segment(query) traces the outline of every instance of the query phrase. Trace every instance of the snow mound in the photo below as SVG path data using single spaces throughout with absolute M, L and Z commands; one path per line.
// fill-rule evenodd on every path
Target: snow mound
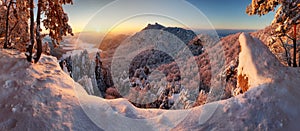
M 61 69 L 56 58 L 49 56 L 42 55 L 39 63 L 35 64 L 27 63 L 25 54 L 11 50 L 4 50 L 0 49 L 0 64 L 1 62 L 0 72 L 0 130 L 96 130 L 99 128 L 94 124 L 92 123 L 81 108 L 73 89 L 74 85 L 74 81 L 63 71 Z
M 276 69 L 282 66 L 275 56 L 269 51 L 268 47 L 263 44 L 260 40 L 256 38 L 252 38 L 249 34 L 241 34 L 239 38 L 239 39 L 242 49 L 241 53 L 239 55 L 239 61 L 240 63 L 238 67 L 238 75 L 240 75 L 248 78 L 248 86 L 251 87 L 256 87 L 263 83 L 269 83 L 277 77 L 279 77 L 277 75 L 273 74 Z M 270 70 L 275 70 L 271 72 L 270 71 Z
M 18 52 L 7 50 L 0 50 L 0 60 L 1 64 L 0 71 L 0 108 L 0 130 L 98 130 L 284 130 L 295 130 L 299 128 L 300 114 L 300 71 L 296 68 L 283 67 L 270 52 L 261 42 L 247 34 L 242 33 L 239 38 L 242 50 L 240 56 L 239 74 L 247 77 L 249 89 L 246 93 L 226 100 L 214 102 L 198 107 L 186 110 L 137 109 L 125 99 L 107 100 L 97 97 L 88 95 L 84 88 L 75 82 L 59 68 L 57 61 L 54 57 L 46 56 L 42 56 L 41 61 L 37 64 L 31 64 L 25 61 L 25 55 Z

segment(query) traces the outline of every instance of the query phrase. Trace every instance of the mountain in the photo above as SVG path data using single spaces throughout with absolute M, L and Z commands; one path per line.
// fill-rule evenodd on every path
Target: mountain
M 149 24 L 143 29 L 135 34 L 136 35 L 146 30 L 159 30 L 163 31 L 168 32 L 174 35 L 174 37 L 177 37 L 184 43 L 188 46 L 193 54 L 194 55 L 198 55 L 202 53 L 201 50 L 202 46 L 200 45 L 195 45 L 192 43 L 189 42 L 195 39 L 196 35 L 193 31 L 184 29 L 183 28 L 173 27 L 166 27 L 157 23 L 154 24 Z M 106 65 L 110 65 L 111 64 L 111 60 L 115 51 L 126 39 L 131 39 L 129 38 L 133 36 L 122 35 L 118 35 L 108 34 L 108 35 L 104 37 L 100 45 L 99 49 L 103 50 L 102 51 L 103 61 Z M 160 55 L 164 56 L 166 55 L 162 54 Z M 150 54 L 154 54 L 152 53 L 147 53 Z
M 248 91 L 243 94 L 236 96 L 226 100 L 218 101 L 207 104 L 187 110 L 180 110 L 140 109 L 136 108 L 125 99 L 107 100 L 101 98 L 88 95 L 84 88 L 72 80 L 67 74 L 62 71 L 55 57 L 42 55 L 40 62 L 36 64 L 28 63 L 24 54 L 13 50 L 0 50 L 0 63 L 2 63 L 0 69 L 0 93 L 0 130 L 110 130 L 120 130 L 124 129 L 137 130 L 143 129 L 152 130 L 297 130 L 300 119 L 300 88 L 298 88 L 300 83 L 300 73 L 298 68 L 292 68 L 284 67 L 260 40 L 252 37 L 249 34 L 241 33 L 238 40 L 241 47 L 241 52 L 239 55 L 238 76 L 241 76 L 238 81 L 239 85 L 247 87 Z
M 146 26 L 143 30 L 151 29 L 155 29 L 159 30 L 167 28 L 166 27 L 157 23 L 153 24 L 148 24 L 147 27 Z
M 202 47 L 203 49 L 203 44 L 207 41 L 201 41 L 193 31 L 177 27 L 166 27 L 157 23 L 153 24 L 148 24 L 142 31 L 137 33 L 133 36 L 125 41 L 125 43 L 133 43 L 139 40 L 138 36 L 142 39 L 146 39 L 148 37 L 144 34 L 147 30 L 147 34 L 151 35 L 151 34 L 155 35 L 155 34 L 160 32 L 160 34 L 164 33 L 165 40 L 161 40 L 164 42 L 171 41 L 171 39 L 177 39 L 181 40 L 181 41 L 170 43 L 167 48 L 171 49 L 173 48 L 177 48 L 178 44 L 181 42 L 187 46 L 191 52 L 193 56 L 197 56 L 201 54 L 203 52 Z M 156 49 L 150 49 L 140 52 L 137 56 L 136 55 L 132 61 L 129 74 L 130 73 L 132 75 L 137 68 L 143 67 L 147 65 L 151 67 L 156 68 L 162 65 L 174 62 L 174 58 L 171 57 L 170 54 L 159 49 L 155 50 Z M 148 41 L 149 45 L 150 46 L 154 44 L 156 40 L 152 40 Z M 180 51 L 178 55 L 180 55 Z M 140 41 L 143 42 L 145 41 Z
M 111 62 L 107 62 L 112 60 L 125 59 L 129 60 L 116 65 L 119 65 L 112 72 L 118 72 L 116 76 L 122 76 L 128 71 L 130 81 L 123 78 L 116 78 L 118 82 L 131 81 L 131 83 L 114 83 L 114 86 L 119 89 L 120 92 L 124 92 L 125 86 L 134 85 L 133 83 L 139 83 L 143 80 L 137 80 L 134 76 L 137 72 L 145 67 L 149 67 L 151 71 L 157 71 L 162 73 L 166 80 L 165 82 L 151 84 L 150 87 L 158 87 L 162 92 L 157 91 L 145 92 L 153 96 L 160 97 L 165 88 L 170 88 L 162 85 L 176 85 L 174 82 L 183 90 L 188 92 L 175 91 L 179 94 L 182 94 L 182 98 L 185 97 L 190 102 L 179 102 L 177 107 L 172 109 L 180 109 L 184 106 L 178 106 L 181 104 L 189 108 L 200 105 L 201 102 L 195 102 L 198 96 L 200 91 L 204 91 L 207 96 L 212 86 L 211 80 L 212 78 L 212 72 L 221 73 L 224 71 L 224 66 L 230 67 L 235 62 L 240 51 L 238 40 L 237 41 L 239 34 L 223 38 L 219 44 L 217 39 L 207 35 L 200 35 L 196 36 L 192 31 L 174 27 L 165 27 L 156 23 L 153 25 L 149 24 L 146 28 L 132 36 L 127 38 L 120 36 L 107 36 L 103 43 L 107 43 L 101 46 L 103 50 L 101 54 L 103 63 L 106 67 L 111 67 Z M 226 84 L 226 92 L 222 99 L 226 99 L 232 97 L 231 89 L 232 90 L 236 89 L 236 78 Z M 93 67 L 83 62 L 79 62 L 84 70 L 92 71 Z M 152 74 L 153 80 L 147 80 L 147 82 L 161 81 L 160 77 Z M 158 108 L 163 99 L 159 97 L 158 102 L 154 102 L 155 106 L 150 106 L 153 108 Z M 225 65 L 218 66 L 217 64 L 224 59 L 223 58 L 222 53 L 225 57 L 226 61 Z M 136 99 L 144 99 L 143 92 L 139 92 L 142 98 L 136 96 L 132 98 L 134 102 Z M 181 69 L 177 62 L 189 62 L 184 64 L 186 67 Z M 120 70 L 121 65 L 128 65 L 129 69 L 124 70 Z M 198 73 L 199 71 L 200 79 L 189 78 Z M 80 69 L 82 67 L 73 64 L 73 69 Z M 183 77 L 182 74 L 187 74 L 190 73 L 194 74 L 187 77 Z M 147 105 L 135 105 L 138 107 L 150 107 Z M 72 74 L 80 73 L 79 71 L 73 70 Z M 112 68 L 107 68 L 107 72 L 111 72 Z M 196 64 L 191 68 L 186 68 L 193 65 L 191 63 Z M 212 70 L 212 66 L 219 67 Z M 88 75 L 90 79 L 94 76 Z M 155 47 L 155 43 L 157 43 L 158 47 Z M 81 56 L 77 56 L 79 61 Z M 217 59 L 212 60 L 212 56 Z M 92 56 L 90 60 L 94 60 Z M 77 59 L 76 57 L 71 59 Z
M 170 105 L 167 109 L 184 109 L 194 107 L 215 101 L 227 99 L 238 95 L 247 92 L 248 88 L 241 88 L 237 86 L 238 80 L 244 78 L 238 75 L 239 53 L 241 52 L 239 37 L 241 33 L 226 36 L 220 39 L 201 34 L 192 39 L 188 43 L 184 43 L 182 39 L 188 38 L 184 36 L 192 36 L 189 30 L 175 27 L 167 27 L 156 23 L 150 24 L 141 31 L 132 36 L 127 38 L 121 36 L 115 42 L 113 37 L 108 37 L 106 46 L 109 51 L 101 52 L 106 56 L 102 60 L 106 67 L 111 67 L 111 63 L 106 62 L 121 59 L 128 59 L 125 63 L 120 62 L 112 72 L 118 72 L 116 76 L 123 76 L 115 78 L 119 83 L 111 82 L 108 87 L 115 87 L 120 90 L 113 90 L 117 92 L 128 92 L 127 88 L 130 87 L 131 94 L 139 94 L 137 95 L 129 95 L 131 101 L 135 106 L 143 108 L 159 108 L 164 99 L 161 97 L 168 96 Z M 211 90 L 214 90 L 216 82 L 212 79 L 220 79 L 225 83 L 224 92 L 219 98 L 215 97 L 208 98 Z M 250 33 L 254 37 L 261 39 L 268 47 L 268 40 L 270 36 L 270 26 L 265 29 Z M 177 51 L 182 47 L 177 45 L 182 42 L 185 47 L 197 47 L 189 50 L 197 51 L 201 54 L 195 56 L 191 55 L 182 59 L 176 59 L 183 56 L 184 49 Z M 157 72 L 146 76 L 152 79 L 145 81 L 143 79 L 145 75 L 141 78 L 137 78 L 137 74 L 147 66 L 152 72 Z M 137 101 L 144 101 L 147 94 L 158 99 L 150 104 L 137 104 Z M 187 61 L 187 65 L 194 62 L 197 64 L 198 68 L 181 68 L 179 63 L 183 61 Z M 191 72 L 199 73 L 201 79 L 193 79 L 182 77 L 182 76 Z M 112 81 L 112 77 L 108 72 L 113 68 L 104 68 L 107 75 L 106 81 Z M 140 89 L 146 89 L 150 88 L 152 90 L 132 91 L 131 89 L 139 90 L 135 85 L 140 85 Z M 118 48 L 127 44 L 124 49 L 126 52 L 120 53 Z M 152 48 L 155 43 L 162 44 L 158 49 Z M 168 91 L 175 86 L 180 87 L 178 91 Z M 127 65 L 128 69 L 118 71 L 122 66 Z M 82 67 L 86 70 L 93 71 L 88 68 L 83 63 Z M 142 84 L 142 80 L 144 83 L 153 83 L 149 85 Z M 130 74 L 127 78 L 124 72 Z M 177 102 L 177 106 L 171 106 Z M 114 57 L 114 53 L 119 54 Z M 173 96 L 171 92 L 176 92 Z M 177 55 L 172 56 L 173 53 Z M 75 74 L 77 71 L 73 71 Z M 164 93 L 167 95 L 162 95 Z
M 152 26 L 152 24 L 148 24 L 147 27 L 146 27 L 141 31 L 146 30 L 153 29 L 166 31 L 175 35 L 179 38 L 185 43 L 187 44 L 188 43 L 193 39 L 197 36 L 196 35 L 193 31 L 184 29 L 183 28 L 175 27 L 166 27 L 157 23 L 153 24 Z

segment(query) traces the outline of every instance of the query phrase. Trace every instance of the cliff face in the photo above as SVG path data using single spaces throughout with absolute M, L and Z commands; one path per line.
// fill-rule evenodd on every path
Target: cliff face
M 67 68 L 67 73 L 72 77 L 74 81 L 79 82 L 88 92 L 91 95 L 102 97 L 105 97 L 105 93 L 107 88 L 112 87 L 113 85 L 112 79 L 110 73 L 106 67 L 106 66 L 102 64 L 102 61 L 100 57 L 100 52 L 98 49 L 95 53 L 91 50 L 76 50 L 69 52 L 62 57 L 60 64 L 62 65 L 62 68 Z M 64 62 L 65 64 L 66 62 L 66 67 L 63 67 Z

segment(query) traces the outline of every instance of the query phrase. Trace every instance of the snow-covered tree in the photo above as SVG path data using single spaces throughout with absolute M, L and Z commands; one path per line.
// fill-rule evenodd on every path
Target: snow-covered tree
M 9 19 L 11 10 L 10 10 L 12 6 L 13 8 L 13 4 L 17 4 L 15 3 L 17 2 L 10 0 L 6 6 L 5 10 L 6 9 L 5 27 L 5 39 L 4 48 L 7 48 L 9 42 L 8 41 L 8 36 L 9 30 L 8 32 L 9 28 Z M 15 12 L 15 9 L 14 10 Z
M 66 4 L 73 4 L 72 0 L 39 0 L 42 12 L 44 13 L 45 17 L 45 18 L 43 21 L 44 27 L 45 25 L 46 30 L 49 30 L 49 36 L 52 38 L 53 44 L 57 45 L 58 44 L 61 42 L 63 36 L 65 36 L 68 34 L 69 34 L 73 35 L 71 26 L 68 24 L 69 20 L 68 15 L 64 12 L 63 5 Z
M 27 60 L 31 62 L 34 44 L 35 43 L 34 38 L 36 39 L 37 45 L 37 52 L 35 57 L 34 58 L 34 62 L 38 62 L 42 52 L 42 43 L 41 36 L 42 38 L 40 31 L 42 30 L 41 27 L 41 15 L 44 15 L 45 19 L 42 21 L 44 26 L 46 30 L 49 30 L 49 35 L 52 39 L 53 44 L 56 45 L 61 41 L 63 36 L 65 36 L 69 34 L 73 35 L 72 30 L 72 29 L 68 23 L 69 19 L 68 20 L 68 15 L 64 12 L 63 5 L 66 4 L 73 4 L 72 0 L 38 0 L 37 9 L 36 31 L 36 35 L 34 37 L 34 19 L 33 21 L 34 15 L 33 11 L 34 5 L 33 0 L 30 0 L 30 17 L 31 21 L 30 32 L 30 36 L 31 42 L 27 48 Z
M 275 29 L 273 33 L 274 36 L 278 38 L 285 37 L 290 38 L 293 42 L 293 66 L 296 67 L 297 65 L 296 61 L 297 47 L 297 26 L 300 22 L 300 0 L 252 0 L 252 3 L 247 7 L 246 12 L 247 14 L 252 15 L 264 15 L 270 12 L 271 11 L 275 11 L 276 9 L 276 13 L 272 22 L 272 25 Z M 294 37 L 289 34 L 292 29 L 294 33 Z
M 72 29 L 68 23 L 68 15 L 64 12 L 63 5 L 66 4 L 72 4 L 72 0 L 38 0 L 36 5 L 34 0 L 0 0 L 0 36 L 4 37 L 3 46 L 5 48 L 17 48 L 24 52 L 25 45 L 29 42 L 26 48 L 26 52 L 27 60 L 31 62 L 34 57 L 34 62 L 38 62 L 41 55 L 43 49 L 42 44 L 42 37 L 45 36 L 41 34 L 41 21 L 45 28 L 45 29 L 49 31 L 49 35 L 52 39 L 53 44 L 55 45 L 59 44 L 63 36 L 69 34 L 73 35 Z M 36 54 L 33 58 L 33 54 L 35 51 L 33 51 L 35 43 L 36 43 Z M 35 5 L 37 8 L 37 12 L 35 15 L 34 11 Z M 33 19 L 36 18 L 36 20 Z
M 28 11 L 29 6 L 28 2 L 21 0 L 1 0 L 0 9 L 0 17 L 1 15 L 0 24 L 0 36 L 4 36 L 3 43 L 4 43 L 3 47 L 6 48 L 15 48 L 24 51 L 25 46 L 28 41 L 29 41 L 28 24 L 29 14 L 29 9 Z

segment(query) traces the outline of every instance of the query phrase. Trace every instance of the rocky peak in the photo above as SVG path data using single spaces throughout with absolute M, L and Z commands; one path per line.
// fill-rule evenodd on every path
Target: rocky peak
M 153 29 L 158 29 L 158 30 L 166 28 L 166 27 L 157 23 L 153 24 L 148 24 L 147 27 L 146 27 L 142 30 Z
M 183 42 L 187 44 L 193 39 L 197 36 L 193 31 L 184 29 L 179 27 L 166 27 L 160 24 L 156 23 L 154 24 L 149 24 L 142 30 L 155 29 L 166 31 L 175 35 L 179 38 L 183 40 Z
M 189 44 L 192 40 L 196 38 L 197 36 L 192 30 L 188 30 L 183 28 L 177 27 L 166 27 L 157 23 L 153 24 L 147 24 L 149 25 L 142 30 L 142 31 L 150 29 L 155 29 L 169 32 L 169 33 L 173 34 L 180 39 L 187 45 L 188 45 L 190 49 L 193 54 L 193 55 L 197 56 L 201 54 L 201 50 L 202 46 L 196 46 L 192 44 Z

